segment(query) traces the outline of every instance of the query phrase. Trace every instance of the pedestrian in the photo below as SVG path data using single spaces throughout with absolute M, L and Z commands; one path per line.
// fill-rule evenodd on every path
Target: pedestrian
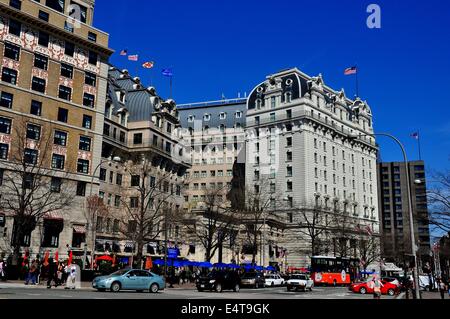
M 57 272 L 57 266 L 53 259 L 51 257 L 49 260 L 48 274 L 47 287 L 50 290 L 52 281 L 54 281 L 55 287 L 59 286 L 58 285 Z
M 28 285 L 30 273 L 30 267 L 28 261 L 24 261 L 22 264 L 22 279 L 26 280 L 25 281 L 25 285 Z
M 26 285 L 28 285 L 30 280 L 32 285 L 36 285 L 36 276 L 37 266 L 37 262 L 38 261 L 34 260 L 31 265 L 29 269 L 27 278 L 25 284 Z
M 68 276 L 65 289 L 71 289 L 75 290 L 76 286 L 77 269 L 75 265 L 71 265 L 73 266 L 69 267 L 69 276 Z
M 438 280 L 439 289 L 441 297 L 441 299 L 445 299 L 445 293 L 447 289 L 445 288 L 447 288 L 445 282 L 441 279 Z
M 381 299 L 381 289 L 383 286 L 382 282 L 376 277 L 378 276 L 374 276 L 374 277 L 370 284 L 370 288 L 372 288 L 373 289 L 374 299 Z
M 5 269 L 6 269 L 5 265 L 6 265 L 4 260 L 2 259 L 0 259 L 0 280 L 2 281 L 6 281 L 6 276 Z

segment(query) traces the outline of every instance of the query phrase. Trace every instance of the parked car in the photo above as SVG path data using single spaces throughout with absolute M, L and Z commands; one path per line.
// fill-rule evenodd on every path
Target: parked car
M 278 286 L 283 286 L 285 283 L 285 281 L 280 275 L 276 274 L 269 274 L 265 276 L 265 286 L 271 287 Z
M 248 286 L 256 289 L 261 288 L 265 286 L 265 281 L 264 277 L 262 273 L 252 272 L 248 273 L 246 273 L 241 276 L 241 286 Z
M 287 291 L 295 290 L 296 291 L 301 290 L 305 292 L 308 288 L 311 292 L 314 286 L 314 282 L 310 277 L 309 275 L 305 274 L 295 274 L 290 276 L 289 280 L 287 282 Z
M 121 290 L 135 290 L 141 292 L 146 291 L 155 293 L 165 288 L 165 282 L 164 278 L 160 276 L 145 270 L 123 269 L 106 276 L 101 276 L 94 278 L 91 286 L 99 291 L 104 291 L 109 290 L 113 292 L 118 292 Z
M 215 291 L 220 293 L 224 290 L 232 290 L 235 292 L 240 292 L 240 278 L 238 273 L 234 271 L 225 271 L 217 270 L 212 272 L 206 276 L 201 277 L 196 280 L 196 287 L 199 292 L 207 290 L 211 291 Z
M 397 278 L 393 277 L 382 277 L 382 281 L 386 281 L 395 285 L 398 287 L 402 286 L 401 285 L 400 281 Z
M 374 291 L 370 284 L 371 280 L 364 282 L 360 282 L 354 283 L 350 285 L 349 290 L 355 293 L 366 294 L 372 294 L 375 292 Z M 385 295 L 388 295 L 393 296 L 398 293 L 400 289 L 397 285 L 392 283 L 385 280 L 381 280 L 382 285 L 381 289 L 381 293 Z

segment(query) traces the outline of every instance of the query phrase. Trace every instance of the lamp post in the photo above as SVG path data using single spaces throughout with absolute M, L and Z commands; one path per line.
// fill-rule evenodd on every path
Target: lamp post
M 102 160 L 97 166 L 94 170 L 92 176 L 90 186 L 90 194 L 89 198 L 91 198 L 93 194 L 93 188 L 94 178 L 96 177 L 96 173 L 100 166 L 105 163 L 110 161 L 114 162 L 119 163 L 121 162 L 121 158 L 117 156 L 116 156 L 106 160 Z M 92 231 L 92 237 L 93 235 L 92 241 L 93 245 L 92 246 L 91 265 L 91 269 L 93 266 L 95 249 L 96 231 L 94 228 Z M 89 227 L 93 227 L 94 222 L 95 223 L 97 216 L 93 216 L 92 220 L 94 220 L 94 221 L 91 226 L 88 220 L 88 228 L 89 230 Z M 86 256 L 84 256 L 83 261 L 83 270 L 85 270 L 86 264 Z M 87 247 L 85 244 L 85 254 L 87 254 L 86 249 L 87 251 Z
M 399 145 L 401 149 L 403 154 L 406 173 L 408 198 L 409 212 L 410 233 L 411 247 L 411 252 L 414 259 L 413 275 L 415 290 L 415 295 L 417 299 L 420 299 L 419 283 L 416 250 L 413 213 L 412 202 L 413 204 L 412 197 L 411 182 L 410 178 L 409 165 L 407 154 L 405 148 L 398 138 L 388 133 L 377 133 L 371 134 L 366 133 L 362 134 L 350 134 L 349 138 L 354 140 L 364 136 L 369 136 L 373 137 L 378 136 L 383 136 L 388 137 L 392 139 Z

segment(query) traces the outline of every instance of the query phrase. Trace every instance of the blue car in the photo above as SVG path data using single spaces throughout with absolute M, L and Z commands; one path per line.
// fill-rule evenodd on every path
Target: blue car
M 92 285 L 93 288 L 99 291 L 104 291 L 109 290 L 113 292 L 118 292 L 121 290 L 135 290 L 140 292 L 145 291 L 155 293 L 165 288 L 165 282 L 164 278 L 160 276 L 145 270 L 123 269 L 109 275 L 97 277 L 93 280 Z

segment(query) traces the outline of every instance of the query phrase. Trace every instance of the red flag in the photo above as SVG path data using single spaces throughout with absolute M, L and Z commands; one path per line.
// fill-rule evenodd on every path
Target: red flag
M 58 263 L 59 259 L 59 253 L 60 252 L 56 251 L 55 256 L 55 262 Z
M 73 252 L 71 251 L 70 250 L 69 255 L 68 265 L 71 265 L 72 263 L 73 256 Z
M 113 255 L 112 267 L 113 266 L 115 266 L 116 262 L 116 255 Z

